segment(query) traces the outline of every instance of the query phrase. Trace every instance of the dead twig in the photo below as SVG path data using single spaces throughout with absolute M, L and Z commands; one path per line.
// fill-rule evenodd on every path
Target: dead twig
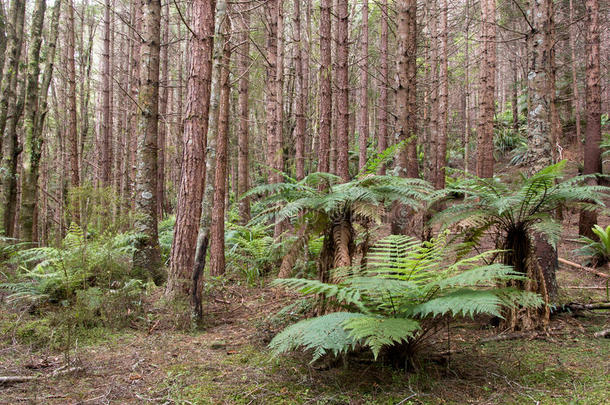
M 567 265 L 596 275 L 603 278 L 610 279 L 610 275 L 600 272 L 595 269 L 580 265 L 580 264 L 561 258 L 557 258 L 559 262 Z

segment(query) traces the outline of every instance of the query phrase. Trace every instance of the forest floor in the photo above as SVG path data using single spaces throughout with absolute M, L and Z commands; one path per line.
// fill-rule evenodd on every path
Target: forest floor
M 147 328 L 116 330 L 98 327 L 79 332 L 76 346 L 70 350 L 70 365 L 66 367 L 66 351 L 51 346 L 53 331 L 36 329 L 42 320 L 27 313 L 16 314 L 0 309 L 0 376 L 37 376 L 36 380 L 0 385 L 0 404 L 140 404 L 373 404 L 487 404 L 510 403 L 537 404 L 610 404 L 610 339 L 594 338 L 593 333 L 610 326 L 609 311 L 586 311 L 554 316 L 548 333 L 511 340 L 499 340 L 483 343 L 482 339 L 502 334 L 483 320 L 454 321 L 450 325 L 450 339 L 448 343 L 446 329 L 436 336 L 436 341 L 421 355 L 418 371 L 408 372 L 373 363 L 350 361 L 346 364 L 330 367 L 329 363 L 310 365 L 307 355 L 297 354 L 272 358 L 265 345 L 277 328 L 277 311 L 295 300 L 295 296 L 271 288 L 224 286 L 207 309 L 208 324 L 205 330 L 187 333 L 161 327 L 156 322 Z M 562 301 L 587 302 L 605 300 L 604 282 L 594 276 L 565 269 L 559 272 L 560 286 L 598 287 L 594 289 L 562 289 Z M 452 355 L 439 358 L 438 353 L 447 351 L 449 343 Z

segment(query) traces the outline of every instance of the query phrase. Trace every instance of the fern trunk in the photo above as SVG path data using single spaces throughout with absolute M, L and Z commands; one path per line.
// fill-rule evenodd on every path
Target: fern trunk
M 524 281 L 514 281 L 510 284 L 519 289 L 537 293 L 542 297 L 544 304 L 541 308 L 536 309 L 528 308 L 517 308 L 508 310 L 505 316 L 504 327 L 508 327 L 512 330 L 529 330 L 547 326 L 549 320 L 548 295 L 547 284 L 541 268 L 536 257 L 536 250 L 533 242 L 525 228 L 520 227 L 518 228 L 509 230 L 500 248 L 506 251 L 503 256 L 503 264 L 512 266 L 515 270 L 528 278 Z

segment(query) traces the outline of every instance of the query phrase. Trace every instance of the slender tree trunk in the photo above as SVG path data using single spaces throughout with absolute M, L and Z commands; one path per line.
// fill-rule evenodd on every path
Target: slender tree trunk
M 369 130 L 368 101 L 368 48 L 369 44 L 368 15 L 368 0 L 362 0 L 362 18 L 361 33 L 362 37 L 361 47 L 360 62 L 359 66 L 360 70 L 360 92 L 359 99 L 358 122 L 359 150 L 359 168 L 361 169 L 366 165 Z
M 36 128 L 36 118 L 39 113 L 39 91 L 40 54 L 44 16 L 46 8 L 46 0 L 37 0 L 35 6 L 32 17 L 26 86 L 26 100 L 24 126 L 25 132 L 24 153 L 22 161 L 23 174 L 20 217 L 21 229 L 21 238 L 27 241 L 35 240 L 34 222 L 40 157 L 42 151 L 41 147 L 43 141 L 42 137 L 37 137 Z
M 160 0 L 142 0 L 142 36 L 140 80 L 138 103 L 139 114 L 137 138 L 138 142 L 137 153 L 137 164 L 135 188 L 136 219 L 134 228 L 142 235 L 138 240 L 134 254 L 133 264 L 136 274 L 145 275 L 152 278 L 158 284 L 164 279 L 161 270 L 160 250 L 158 241 L 157 194 L 157 153 L 159 86 L 161 4 Z
M 7 37 L 6 33 L 7 25 L 7 18 L 4 9 L 4 4 L 0 1 L 0 83 L 2 83 L 3 75 L 4 71 L 5 55 L 7 44 Z M 0 152 L 2 148 L 2 137 L 0 133 Z
M 165 295 L 174 296 L 191 297 L 195 312 L 201 317 L 201 306 L 199 289 L 201 272 L 193 272 L 198 229 L 201 213 L 201 207 L 206 169 L 206 138 L 208 130 L 212 68 L 212 54 L 214 46 L 214 29 L 215 1 L 195 0 L 191 4 L 191 28 L 194 34 L 189 37 L 190 58 L 187 87 L 187 101 L 184 122 L 183 153 L 180 186 L 176 211 L 176 222 L 171 252 L 169 276 Z
M 167 133 L 168 123 L 167 119 L 169 84 L 169 74 L 168 70 L 169 66 L 169 21 L 170 17 L 169 12 L 169 4 L 165 4 L 162 21 L 163 28 L 161 52 L 160 59 L 162 76 L 160 81 L 159 114 L 160 118 L 158 136 L 158 154 L 157 191 L 157 215 L 160 219 L 163 217 L 165 209 L 165 182 L 166 176 L 165 172 Z
M 428 172 L 428 179 L 432 184 L 436 184 L 437 170 L 437 145 L 439 126 L 439 84 L 440 79 L 438 65 L 439 61 L 438 40 L 438 13 L 437 0 L 433 0 L 430 5 L 429 14 L 430 48 L 430 59 L 431 69 L 429 82 L 431 87 L 430 96 L 430 112 L 428 146 L 428 151 L 426 158 L 429 167 Z
M 8 51 L 7 70 L 3 78 L 2 93 L 0 100 L 0 138 L 4 138 L 1 145 L 2 155 L 0 182 L 1 189 L 0 194 L 0 200 L 3 210 L 0 227 L 0 231 L 10 237 L 14 236 L 14 219 L 16 207 L 16 179 L 17 159 L 20 152 L 18 142 L 18 136 L 16 128 L 23 104 L 21 96 L 17 91 L 18 87 L 19 63 L 21 54 L 24 26 L 25 1 L 19 0 L 14 0 L 11 4 L 10 18 L 11 22 L 7 45 Z
M 80 183 L 79 154 L 77 124 L 76 82 L 75 55 L 74 9 L 73 0 L 70 0 L 65 3 L 66 7 L 67 24 L 66 29 L 66 77 L 68 86 L 67 93 L 67 106 L 68 124 L 67 133 L 70 179 L 70 187 L 79 187 Z M 73 222 L 80 223 L 80 205 L 77 197 L 73 202 L 71 216 Z
M 580 99 L 577 74 L 577 64 L 578 62 L 576 58 L 576 28 L 574 18 L 574 7 L 573 0 L 569 0 L 569 43 L 571 55 L 571 67 L 572 89 L 573 94 L 572 101 L 572 108 L 575 114 L 576 128 L 576 134 L 575 138 L 576 142 L 581 142 L 581 116 Z
M 406 0 L 398 3 L 398 25 L 397 34 L 398 42 L 397 71 L 396 110 L 396 125 L 397 141 L 406 142 L 406 147 L 401 150 L 396 164 L 398 174 L 402 177 L 418 178 L 419 174 L 416 149 L 417 143 L 416 113 L 417 67 L 416 55 L 417 47 L 417 24 L 416 20 L 417 4 L 416 0 Z M 392 210 L 392 216 L 391 229 L 393 234 L 407 234 L 409 223 L 413 218 L 413 211 L 401 204 L 395 204 Z
M 216 160 L 214 188 L 213 207 L 211 218 L 210 237 L 210 275 L 217 276 L 224 274 L 225 270 L 224 229 L 225 213 L 225 198 L 227 179 L 227 172 L 229 117 L 230 87 L 230 73 L 229 68 L 231 56 L 231 48 L 230 39 L 228 35 L 230 31 L 230 24 L 228 19 L 225 19 L 223 30 L 226 34 L 224 40 L 220 72 L 220 97 L 218 125 L 216 145 Z
M 196 301 L 199 280 L 195 278 L 193 272 L 194 256 L 201 209 L 205 174 L 205 150 L 210 102 L 210 88 L 211 84 L 215 5 L 215 1 L 194 0 L 191 5 L 191 27 L 195 35 L 189 36 L 190 58 L 187 91 L 187 101 L 184 125 L 184 133 L 182 171 L 176 214 L 175 236 L 172 243 L 169 276 L 165 293 L 170 296 L 190 296 Z M 194 302 L 196 312 L 201 313 L 200 302 Z
M 465 90 L 464 101 L 464 118 L 465 129 L 463 137 L 464 137 L 464 170 L 467 174 L 470 169 L 470 159 L 471 155 L 470 150 L 470 139 L 471 127 L 470 116 L 471 118 L 470 109 L 470 30 L 470 0 L 466 0 L 466 12 L 465 41 L 464 69 L 465 75 L 465 81 L 464 86 Z
M 399 176 L 415 178 L 419 177 L 419 172 L 416 149 L 417 145 L 417 126 L 416 115 L 417 109 L 416 100 L 417 82 L 416 78 L 417 74 L 417 35 L 416 10 L 417 6 L 415 0 L 406 0 L 398 3 L 398 28 L 397 32 L 398 40 L 396 107 L 396 126 L 397 140 L 406 142 L 405 148 L 400 151 L 397 165 L 399 169 Z
M 319 137 L 318 164 L 318 172 L 330 172 L 330 138 L 332 114 L 332 89 L 331 84 L 332 60 L 331 37 L 331 16 L 332 0 L 320 0 L 320 73 L 319 80 L 320 92 L 319 96 L 320 110 Z
M 101 180 L 103 187 L 109 187 L 111 180 L 111 172 L 112 168 L 111 164 L 112 132 L 112 111 L 111 107 L 112 101 L 112 95 L 110 90 L 111 76 L 110 38 L 111 34 L 111 0 L 106 0 L 104 15 L 104 31 L 102 61 L 102 133 L 101 139 L 102 143 L 101 148 Z
M 380 44 L 380 80 L 378 117 L 377 152 L 382 153 L 388 146 L 387 140 L 388 92 L 389 75 L 388 68 L 388 0 L 382 0 L 380 5 L 381 9 Z M 377 174 L 383 175 L 386 171 L 386 167 L 382 164 L 377 169 Z
M 295 160 L 296 176 L 297 180 L 303 179 L 305 175 L 305 137 L 306 125 L 305 106 L 307 103 L 307 97 L 304 87 L 304 80 L 303 43 L 301 39 L 301 27 L 300 6 L 301 0 L 294 0 L 294 39 L 296 46 L 295 64 L 296 84 L 295 113 L 296 122 L 295 131 Z
M 585 96 L 586 100 L 586 118 L 583 174 L 602 173 L 600 149 L 601 135 L 601 113 L 602 109 L 601 98 L 600 55 L 600 13 L 598 0 L 585 0 L 586 15 L 587 44 L 586 49 L 587 56 Z M 591 229 L 597 222 L 597 212 L 582 210 L 580 214 L 579 229 L 579 234 L 590 237 L 594 237 Z M 596 184 L 593 179 L 590 184 Z
M 132 13 L 133 15 L 132 29 L 130 70 L 129 85 L 132 102 L 129 114 L 129 123 L 126 142 L 127 142 L 126 152 L 127 176 L 126 183 L 127 187 L 126 194 L 126 200 L 127 208 L 134 208 L 134 202 L 136 167 L 137 144 L 138 140 L 136 135 L 139 116 L 139 107 L 134 101 L 138 99 L 140 90 L 141 62 L 141 53 L 142 41 L 140 37 L 142 30 L 143 17 L 142 0 L 134 0 Z
M 249 130 L 250 126 L 249 113 L 250 54 L 250 12 L 244 9 L 238 19 L 240 23 L 241 32 L 240 39 L 241 45 L 240 56 L 238 59 L 239 68 L 238 73 L 240 78 L 238 86 L 239 90 L 238 100 L 239 120 L 238 145 L 238 180 L 237 195 L 239 199 L 239 211 L 240 221 L 244 226 L 250 219 L 250 197 L 240 198 L 244 193 L 248 191 L 249 185 Z
M 348 42 L 348 0 L 338 0 L 336 13 L 338 17 L 337 32 L 338 41 L 337 46 L 337 85 L 338 89 L 337 100 L 337 127 L 335 131 L 337 140 L 337 174 L 346 182 L 350 180 L 349 165 L 349 81 L 348 58 L 349 47 Z
M 481 0 L 481 44 L 479 95 L 479 121 L 477 151 L 477 176 L 484 178 L 489 178 L 493 176 L 494 170 L 493 145 L 493 128 L 495 104 L 495 85 L 496 65 L 495 0 Z
M 276 150 L 277 128 L 279 124 L 277 121 L 278 115 L 277 109 L 282 107 L 277 105 L 278 98 L 277 91 L 277 69 L 278 43 L 277 45 L 278 33 L 277 21 L 278 15 L 278 0 L 271 0 L 265 3 L 265 8 L 268 28 L 266 40 L 266 59 L 267 63 L 266 70 L 267 85 L 265 87 L 265 105 L 266 127 L 267 153 L 266 160 L 268 168 L 268 178 L 270 183 L 275 183 L 279 181 L 278 174 L 273 170 L 276 166 L 278 150 Z
M 44 141 L 43 134 L 44 124 L 48 111 L 48 94 L 54 70 L 56 48 L 59 32 L 59 23 L 61 11 L 61 0 L 57 0 L 54 7 L 51 22 L 48 45 L 46 47 L 44 55 L 45 65 L 40 88 L 37 111 L 34 124 L 34 131 L 32 139 L 32 149 L 30 171 L 26 170 L 24 165 L 23 179 L 22 186 L 21 215 L 32 216 L 32 241 L 36 241 L 37 232 L 35 219 L 38 212 L 38 181 L 39 169 Z M 29 221 L 26 217 L 20 220 L 25 227 Z M 24 240 L 30 230 L 26 229 L 22 231 Z M 42 236 L 46 236 L 46 230 L 43 228 Z M 24 162 L 28 158 L 24 156 Z M 29 210 L 34 210 L 31 214 Z
M 446 158 L 447 148 L 448 126 L 447 122 L 448 116 L 448 52 L 447 43 L 448 39 L 447 14 L 448 13 L 447 0 L 441 0 L 440 21 L 440 40 L 441 44 L 439 70 L 440 81 L 439 102 L 439 126 L 437 146 L 437 151 L 435 185 L 436 189 L 443 189 L 445 186 L 445 169 L 447 162 Z
M 6 64 L 6 71 L 4 71 L 0 99 L 0 150 L 4 155 L 3 143 L 9 108 L 13 105 L 17 96 L 17 84 L 18 80 L 19 64 L 21 53 L 24 27 L 25 5 L 25 0 L 15 0 L 11 2 L 9 17 L 11 21 L 9 25 L 8 38 L 4 45 L 8 50 Z
M 513 119 L 512 128 L 514 133 L 517 134 L 519 130 L 519 124 L 518 101 L 518 91 L 519 87 L 518 72 L 517 65 L 513 66 L 513 72 L 512 95 L 511 101 L 512 115 L 512 121 Z

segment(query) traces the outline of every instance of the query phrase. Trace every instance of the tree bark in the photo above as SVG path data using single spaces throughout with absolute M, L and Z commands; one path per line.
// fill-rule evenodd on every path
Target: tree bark
M 428 167 L 428 176 L 427 180 L 432 184 L 436 184 L 437 170 L 437 145 L 439 125 L 439 88 L 438 83 L 440 79 L 438 65 L 439 61 L 438 32 L 438 11 L 437 0 L 433 0 L 430 5 L 428 22 L 430 35 L 430 63 L 431 65 L 429 82 L 431 87 L 429 105 L 430 103 L 430 115 L 426 159 Z
M 482 41 L 480 64 L 479 97 L 479 121 L 477 151 L 477 176 L 484 178 L 488 178 L 493 177 L 494 169 L 493 146 L 493 130 L 495 103 L 496 48 L 496 22 L 495 0 L 481 0 L 481 43 Z
M 265 109 L 267 150 L 266 161 L 268 168 L 268 178 L 270 183 L 275 183 L 280 180 L 275 170 L 277 159 L 276 141 L 278 124 L 277 120 L 278 116 L 277 109 L 282 107 L 277 105 L 278 98 L 277 91 L 277 61 L 278 51 L 277 36 L 278 0 L 271 0 L 265 3 L 265 8 L 268 27 L 266 41 L 266 72 L 267 84 L 265 87 Z
M 445 186 L 445 168 L 447 164 L 446 153 L 447 155 L 447 133 L 448 127 L 447 123 L 448 115 L 448 51 L 447 44 L 448 38 L 447 15 L 448 10 L 447 5 L 447 0 L 442 0 L 440 14 L 440 41 L 441 45 L 439 67 L 440 88 L 439 95 L 439 127 L 437 145 L 435 187 L 442 190 Z
M 381 9 L 380 36 L 380 87 L 379 91 L 378 122 L 377 149 L 378 153 L 382 153 L 388 146 L 387 139 L 388 93 L 388 43 L 388 0 L 382 0 L 380 5 Z M 377 174 L 382 175 L 386 174 L 386 167 L 382 163 L 377 169 Z
M 102 111 L 101 162 L 101 182 L 103 187 L 109 187 L 111 182 L 111 172 L 112 168 L 111 164 L 112 134 L 112 95 L 110 89 L 112 77 L 111 76 L 110 38 L 111 34 L 111 0 L 106 0 L 104 12 L 104 31 L 102 61 Z
M 359 152 L 359 170 L 366 166 L 369 131 L 368 100 L 368 48 L 369 44 L 368 13 L 368 0 L 362 0 L 361 50 L 359 67 L 360 71 L 360 92 L 359 99 L 358 122 Z
M 225 217 L 225 197 L 227 178 L 228 141 L 229 121 L 230 83 L 230 73 L 231 47 L 229 34 L 230 30 L 230 24 L 228 19 L 224 19 L 223 30 L 225 34 L 220 71 L 220 90 L 219 113 L 216 146 L 216 161 L 214 186 L 213 209 L 211 215 L 210 240 L 210 276 L 218 276 L 225 273 L 224 225 Z
M 301 0 L 294 0 L 294 41 L 296 45 L 295 64 L 296 83 L 295 112 L 296 125 L 295 126 L 295 159 L 296 179 L 299 180 L 303 179 L 305 175 L 305 137 L 306 125 L 305 106 L 307 102 L 304 86 L 303 45 L 301 38 L 301 25 L 300 6 Z
M 583 175 L 602 173 L 600 144 L 601 140 L 601 115 L 602 107 L 601 103 L 600 66 L 600 16 L 598 0 L 585 0 L 586 14 L 587 42 L 586 50 L 587 56 L 585 97 L 586 101 L 586 119 Z M 597 223 L 597 212 L 582 210 L 580 214 L 579 227 L 579 234 L 593 238 L 592 226 Z M 598 183 L 592 179 L 589 184 Z
M 0 182 L 2 189 L 0 193 L 0 200 L 3 210 L 0 227 L 0 232 L 9 237 L 14 236 L 15 221 L 17 178 L 16 180 L 17 159 L 20 152 L 18 143 L 17 124 L 23 105 L 22 95 L 17 92 L 19 77 L 19 62 L 21 54 L 24 26 L 25 0 L 14 0 L 11 4 L 10 18 L 12 27 L 9 32 L 8 42 L 7 46 L 8 50 L 7 70 L 4 76 L 2 86 L 2 95 L 0 101 L 0 135 L 3 139 L 2 146 L 2 156 Z
M 348 43 L 348 0 L 338 0 L 336 13 L 338 18 L 337 35 L 338 39 L 337 48 L 337 85 L 338 89 L 337 100 L 337 127 L 335 132 L 337 140 L 337 174 L 346 182 L 350 180 L 349 165 L 349 82 L 348 59 L 349 46 Z
M 25 132 L 24 153 L 22 161 L 23 176 L 21 200 L 20 221 L 22 229 L 21 236 L 23 240 L 30 241 L 34 240 L 34 215 L 36 202 L 39 164 L 43 139 L 36 132 L 36 119 L 39 112 L 38 108 L 40 63 L 40 53 L 42 41 L 42 31 L 46 4 L 46 0 L 37 0 L 33 11 L 30 38 L 30 42 L 26 83 L 26 100 L 24 126 Z
M 169 3 L 164 6 L 164 15 L 162 19 L 163 30 L 160 60 L 162 74 L 160 83 L 159 110 L 159 118 L 160 120 L 158 134 L 158 150 L 157 159 L 158 163 L 157 180 L 157 215 L 160 220 L 163 217 L 165 209 L 165 181 L 166 177 L 165 172 L 167 127 L 168 129 L 167 115 L 169 84 L 169 74 L 168 70 L 169 66 L 169 22 L 170 14 Z
M 66 35 L 66 78 L 68 83 L 67 96 L 67 106 L 68 124 L 67 133 L 70 179 L 70 187 L 80 187 L 80 171 L 77 123 L 76 82 L 75 57 L 74 7 L 73 0 L 70 0 L 65 3 L 67 8 L 66 13 L 67 18 Z M 80 205 L 77 197 L 72 204 L 71 220 L 76 223 L 80 223 Z
M 194 256 L 201 210 L 205 173 L 205 164 L 206 154 L 205 150 L 210 100 L 214 30 L 215 1 L 195 0 L 191 3 L 190 16 L 190 25 L 194 35 L 189 36 L 190 58 L 187 88 L 187 101 L 184 122 L 183 153 L 180 186 L 176 211 L 176 222 L 171 252 L 170 265 L 166 294 L 171 297 L 191 297 L 195 306 L 199 281 L 193 272 Z M 200 308 L 194 308 L 200 313 Z
M 419 172 L 416 148 L 417 144 L 416 119 L 417 63 L 416 59 L 417 45 L 417 24 L 416 20 L 417 6 L 416 0 L 407 0 L 398 2 L 398 25 L 397 34 L 398 42 L 397 71 L 396 110 L 396 125 L 397 141 L 406 142 L 406 146 L 401 149 L 396 165 L 398 176 L 405 177 L 419 178 Z M 408 222 L 413 219 L 413 211 L 401 204 L 395 204 L 392 210 L 392 220 L 391 229 L 393 234 L 406 234 L 409 227 Z
M 578 85 L 577 72 L 576 65 L 577 67 L 576 52 L 576 28 L 574 18 L 574 7 L 573 0 L 569 0 L 569 28 L 568 32 L 569 36 L 569 43 L 571 55 L 571 63 L 572 93 L 572 108 L 575 114 L 576 136 L 572 141 L 581 142 L 581 117 L 580 98 Z
M 320 69 L 319 84 L 320 88 L 319 93 L 320 113 L 319 136 L 318 163 L 318 172 L 330 172 L 330 138 L 332 114 L 332 92 L 331 81 L 332 61 L 331 38 L 331 16 L 332 0 L 320 0 Z
M 240 39 L 241 45 L 240 56 L 238 59 L 238 73 L 239 77 L 238 92 L 239 127 L 238 138 L 238 180 L 237 195 L 239 199 L 239 211 L 240 223 L 243 225 L 247 224 L 250 219 L 250 197 L 240 198 L 244 193 L 248 191 L 249 185 L 249 129 L 250 125 L 249 112 L 250 55 L 250 12 L 244 7 L 238 19 L 241 31 Z
M 134 227 L 142 235 L 138 240 L 134 254 L 133 264 L 136 274 L 145 275 L 151 278 L 158 284 L 163 281 L 163 275 L 161 269 L 160 250 L 158 241 L 157 194 L 157 159 L 159 91 L 160 47 L 161 0 L 142 0 L 142 36 L 140 82 L 138 105 L 139 110 L 137 140 L 138 140 L 135 191 L 136 219 Z
M 4 9 L 4 4 L 0 1 L 0 83 L 2 83 L 4 70 L 5 56 L 6 49 L 7 45 L 7 37 L 6 33 L 7 25 L 7 20 L 6 15 Z M 0 133 L 0 152 L 2 148 L 2 136 Z

